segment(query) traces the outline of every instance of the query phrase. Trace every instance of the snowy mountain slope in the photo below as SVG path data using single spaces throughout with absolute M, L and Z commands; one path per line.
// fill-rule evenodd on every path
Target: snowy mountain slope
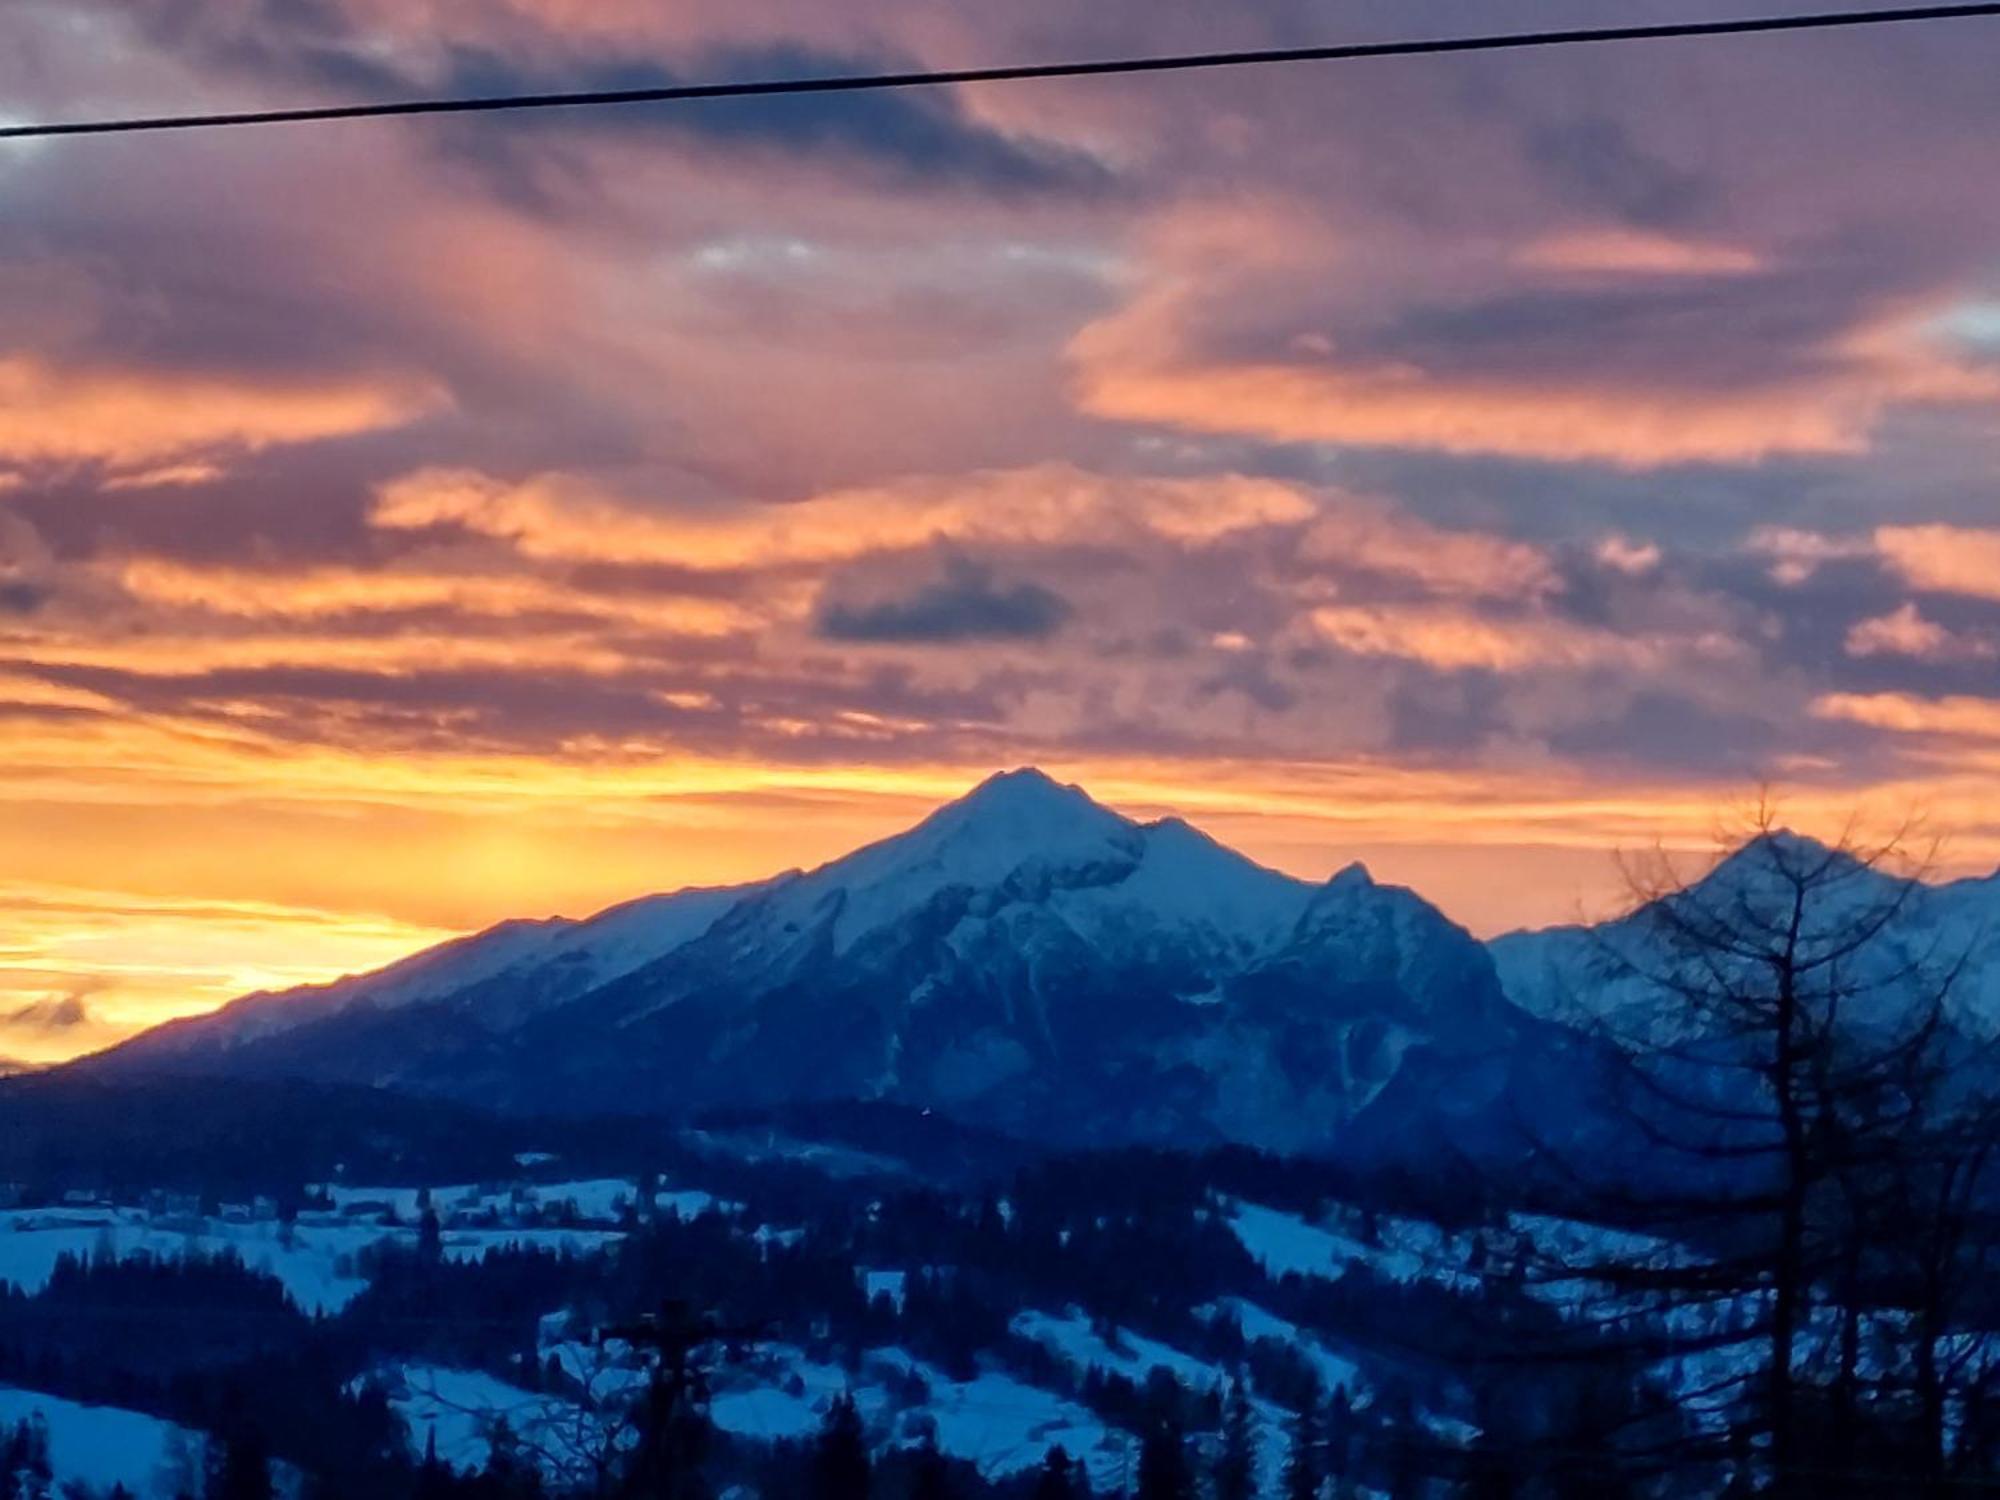
M 512 920 L 424 951 L 382 969 L 325 984 L 249 995 L 212 1014 L 159 1026 L 128 1045 L 128 1056 L 155 1058 L 204 1054 L 251 1043 L 350 1012 L 457 1006 L 485 1029 L 505 1029 L 539 1006 L 556 1004 L 653 961 L 703 934 L 723 912 L 758 886 L 697 888 L 622 903 L 587 919 Z
M 1327 1146 L 1413 1057 L 1435 1073 L 1507 1052 L 1524 1032 L 1479 944 L 1413 893 L 1377 885 L 1355 866 L 1321 887 L 1260 867 L 1175 819 L 1140 824 L 1027 769 L 994 777 L 909 830 L 807 873 L 736 891 L 696 892 L 634 904 L 587 923 L 495 931 L 354 981 L 336 1004 L 314 995 L 301 1022 L 278 1028 L 262 1020 L 286 1002 L 267 998 L 127 1044 L 95 1065 L 325 1078 L 395 1087 L 537 1112 L 681 1112 L 707 1106 L 888 1098 L 1042 1140 L 1238 1140 L 1285 1148 Z
M 1956 969 L 1947 1004 L 1949 1018 L 1967 1035 L 1987 1039 L 2000 1035 L 2000 875 L 1932 885 L 1869 867 L 1801 836 L 1781 831 L 1746 845 L 1693 884 L 1690 897 L 1703 910 L 1746 917 L 1757 925 L 1782 923 L 1792 896 L 1786 870 L 1829 872 L 1809 903 L 1801 938 L 1804 953 L 1845 943 L 1857 924 L 1899 902 L 1892 920 L 1845 971 L 1844 983 L 1880 986 L 1866 998 L 1885 1019 L 1908 999 L 1912 972 L 1942 978 Z M 1532 1016 L 1574 1025 L 1605 1025 L 1615 1036 L 1664 1038 L 1688 1035 L 1697 1023 L 1651 978 L 1672 968 L 1673 956 L 1644 911 L 1593 927 L 1571 926 L 1507 934 L 1488 943 L 1508 999 Z

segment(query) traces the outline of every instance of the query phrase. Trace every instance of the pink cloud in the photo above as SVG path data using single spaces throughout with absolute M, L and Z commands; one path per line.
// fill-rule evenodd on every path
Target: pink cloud
M 1844 643 L 1847 654 L 1854 657 L 1901 656 L 1930 661 L 1988 659 L 2000 653 L 2000 648 L 1991 639 L 1954 632 L 1923 616 L 1914 602 L 1906 602 L 1892 612 L 1858 622 L 1848 630 Z

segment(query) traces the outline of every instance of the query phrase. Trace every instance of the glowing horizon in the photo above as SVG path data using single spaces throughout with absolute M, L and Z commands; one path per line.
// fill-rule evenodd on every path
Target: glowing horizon
M 1176 812 L 1263 862 L 1315 879 L 1359 856 L 1482 934 L 1608 907 L 1618 846 L 1704 847 L 1716 813 L 1768 782 L 1807 831 L 1921 811 L 1957 874 L 2000 865 L 2000 205 L 1969 189 L 2000 167 L 1987 110 L 2000 27 L 1358 67 L 1344 74 L 1067 83 L 524 121 L 406 121 L 228 137 L 0 146 L 0 1058 L 58 1059 L 253 989 L 320 981 L 485 925 L 816 863 L 903 826 L 997 768 L 1033 762 L 1135 816 Z M 1300 39 L 1287 8 L 1014 7 L 572 4 L 21 3 L 1 25 L 0 88 L 22 114 L 448 92 L 475 63 L 482 89 L 583 87 L 598 79 L 1261 46 Z M 1406 30 L 1401 7 L 1364 0 L 1321 23 L 1354 40 Z M 1609 0 L 1543 0 L 1549 26 L 1603 21 Z M 1440 31 L 1480 21 L 1472 0 L 1439 0 Z

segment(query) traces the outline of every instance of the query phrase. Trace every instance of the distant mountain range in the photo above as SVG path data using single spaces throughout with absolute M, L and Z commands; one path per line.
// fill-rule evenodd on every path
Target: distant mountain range
M 1512 1123 L 1531 1122 L 1538 1139 L 1577 1132 L 1601 1045 L 1576 1025 L 1604 1005 L 1640 1002 L 1608 991 L 1589 961 L 1601 938 L 1582 928 L 1518 935 L 1484 946 L 1412 891 L 1377 883 L 1357 864 L 1318 886 L 1257 865 L 1176 818 L 1138 824 L 1032 769 L 999 774 L 905 832 L 816 869 L 751 885 L 642 898 L 586 920 L 511 921 L 376 972 L 317 987 L 247 997 L 211 1015 L 164 1025 L 78 1066 L 94 1076 L 196 1075 L 376 1086 L 520 1113 L 690 1115 L 705 1109 L 870 1099 L 931 1110 L 1028 1139 L 1063 1145 L 1244 1143 L 1277 1150 L 1359 1152 L 1373 1159 L 1526 1150 Z M 2000 878 L 1925 890 L 1924 931 L 1968 942 L 2000 905 Z M 2000 1013 L 2000 962 L 1970 974 L 1968 1006 Z

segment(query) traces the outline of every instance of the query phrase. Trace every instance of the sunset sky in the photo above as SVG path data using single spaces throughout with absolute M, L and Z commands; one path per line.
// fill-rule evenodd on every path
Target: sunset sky
M 0 146 L 0 1057 L 54 1059 L 243 992 L 372 966 L 469 927 L 811 863 L 900 826 L 995 768 L 1035 762 L 1135 815 L 1176 810 L 1259 858 L 1316 878 L 1359 856 L 1483 933 L 1605 906 L 1615 845 L 1701 842 L 1721 805 L 1770 780 L 1799 824 L 1922 810 L 1960 871 L 2000 860 L 2000 21 L 1850 33 L 545 115 Z M 727 0 L 10 0 L 0 15 L 0 118 L 19 120 L 1024 61 L 1783 11 L 1768 0 L 1099 0 Z

